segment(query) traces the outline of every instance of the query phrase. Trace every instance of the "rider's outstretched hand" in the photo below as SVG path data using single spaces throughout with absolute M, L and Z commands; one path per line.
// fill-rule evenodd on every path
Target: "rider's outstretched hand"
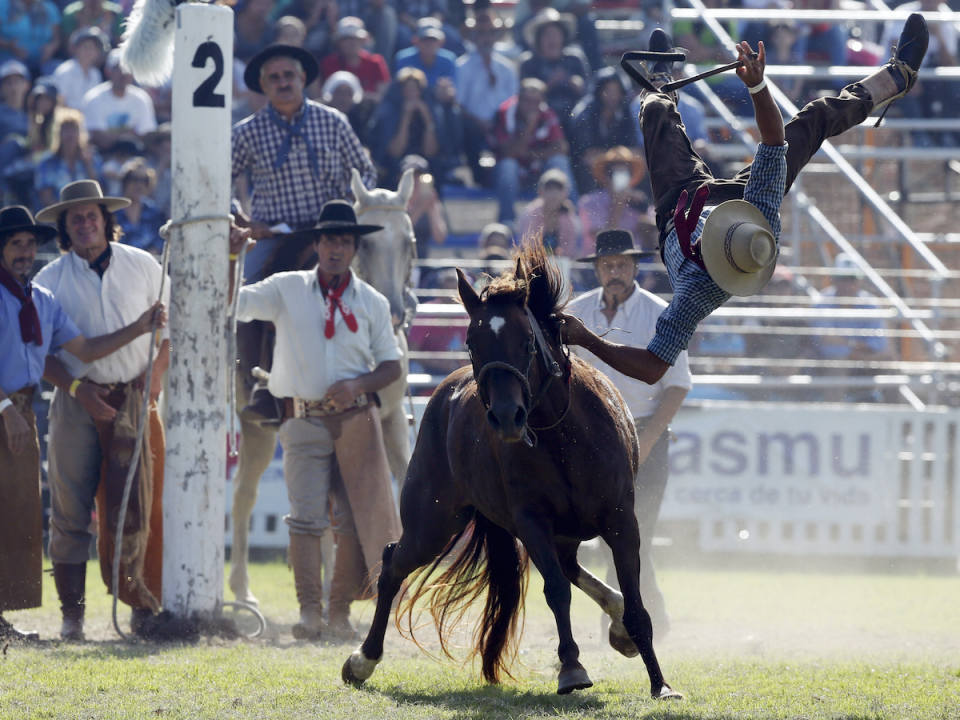
M 754 87 L 760 84 L 764 80 L 765 58 L 765 49 L 763 41 L 759 41 L 759 47 L 756 59 L 751 59 L 753 51 L 750 45 L 747 41 L 742 41 L 736 45 L 739 56 L 738 59 L 744 64 L 735 70 L 737 74 L 748 88 Z

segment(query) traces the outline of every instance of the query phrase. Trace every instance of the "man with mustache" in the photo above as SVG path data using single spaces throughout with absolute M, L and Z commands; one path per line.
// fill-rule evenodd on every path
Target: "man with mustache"
M 131 324 L 107 335 L 87 339 L 50 291 L 32 283 L 28 279 L 36 258 L 38 242 L 46 242 L 58 234 L 54 228 L 36 224 L 28 209 L 20 206 L 0 208 L 0 347 L 4 348 L 0 356 L 0 465 L 3 469 L 3 479 L 0 483 L 0 504 L 5 510 L 4 522 L 0 524 L 0 612 L 40 607 L 41 601 L 42 539 L 42 516 L 40 486 L 40 453 L 32 401 L 43 372 L 47 355 L 64 349 L 84 362 L 92 362 L 109 355 L 150 329 L 153 319 L 162 327 L 165 317 L 163 307 L 156 303 Z M 37 633 L 17 630 L 0 615 L 0 643 L 9 640 L 37 640 Z M 82 391 L 75 387 L 74 394 L 94 392 L 89 383 Z
M 654 529 L 667 482 L 669 469 L 668 455 L 669 425 L 692 386 L 686 351 L 681 352 L 676 361 L 656 383 L 648 384 L 618 371 L 584 348 L 574 347 L 576 354 L 607 375 L 622 395 L 634 420 L 639 440 L 640 464 L 635 480 L 635 508 L 641 536 L 641 594 L 651 617 L 655 638 L 662 638 L 670 627 L 663 596 L 657 585 L 650 551 Z M 628 230 L 612 229 L 597 233 L 595 254 L 582 258 L 579 262 L 592 262 L 600 287 L 582 295 L 570 304 L 567 312 L 578 317 L 586 328 L 613 343 L 636 348 L 645 348 L 656 334 L 657 319 L 668 303 L 641 288 L 635 279 L 639 268 L 639 257 L 652 254 L 635 249 L 633 236 Z M 616 581 L 611 562 L 607 582 Z

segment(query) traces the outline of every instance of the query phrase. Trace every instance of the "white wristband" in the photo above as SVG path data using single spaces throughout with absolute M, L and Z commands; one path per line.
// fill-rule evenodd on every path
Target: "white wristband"
M 10 398 L 6 398 L 0 402 L 0 415 L 9 407 L 13 406 L 13 402 Z
M 752 87 L 748 87 L 748 90 L 751 95 L 757 94 L 765 88 L 766 88 L 766 81 L 764 77 L 760 83 Z

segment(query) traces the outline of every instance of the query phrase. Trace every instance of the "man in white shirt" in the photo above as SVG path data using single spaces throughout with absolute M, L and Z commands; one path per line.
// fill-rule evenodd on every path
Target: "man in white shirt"
M 401 353 L 393 331 L 389 303 L 384 296 L 352 274 L 350 268 L 359 237 L 383 228 L 357 224 L 353 206 L 343 200 L 333 200 L 323 205 L 316 227 L 296 234 L 311 237 L 319 260 L 316 270 L 278 273 L 239 290 L 237 317 L 240 321 L 262 320 L 276 324 L 276 340 L 268 389 L 275 397 L 284 399 L 285 412 L 278 436 L 284 451 L 284 472 L 291 508 L 285 519 L 290 531 L 289 563 L 293 569 L 301 615 L 292 633 L 297 639 L 315 639 L 325 634 L 347 639 L 354 633 L 349 621 L 349 605 L 377 576 L 384 545 L 399 539 L 400 528 L 377 410 L 376 392 L 399 378 Z M 322 620 L 321 539 L 330 522 L 329 496 L 332 491 L 336 501 L 336 559 L 330 592 L 329 623 Z M 235 258 L 246 240 L 235 232 L 231 238 L 231 258 Z M 334 460 L 339 466 L 342 485 L 334 481 Z
M 158 612 L 162 566 L 162 497 L 164 446 L 163 429 L 156 406 L 169 356 L 169 342 L 165 338 L 157 351 L 152 333 L 95 362 L 86 364 L 65 350 L 47 358 L 43 377 L 57 387 L 50 409 L 48 454 L 51 513 L 49 552 L 63 615 L 62 638 L 82 641 L 85 600 L 85 576 L 91 538 L 89 527 L 94 501 L 98 510 L 98 550 L 103 581 L 111 589 L 116 524 L 141 414 L 145 375 L 151 352 L 156 352 L 150 391 L 151 401 L 144 440 L 124 525 L 119 599 L 132 607 L 131 627 L 136 634 L 146 634 L 153 613 Z M 150 253 L 117 242 L 121 233 L 112 212 L 130 204 L 128 199 L 104 196 L 96 180 L 80 180 L 62 187 L 59 202 L 42 210 L 36 217 L 40 222 L 56 222 L 59 244 L 65 254 L 42 269 L 33 282 L 52 292 L 84 336 L 92 337 L 116 331 L 134 320 L 157 302 L 163 270 Z M 170 284 L 166 282 L 163 301 L 168 304 Z
M 60 64 L 54 72 L 54 81 L 67 106 L 80 111 L 86 93 L 102 83 L 104 78 L 97 66 L 104 54 L 110 50 L 109 40 L 104 32 L 96 26 L 81 29 L 74 32 L 70 39 L 72 58 Z
M 471 38 L 476 49 L 457 59 L 457 100 L 460 105 L 464 126 L 464 151 L 475 180 L 478 184 L 484 184 L 483 171 L 479 163 L 481 151 L 488 148 L 486 140 L 492 129 L 496 114 L 501 104 L 519 92 L 519 80 L 517 70 L 511 61 L 494 51 L 494 46 L 502 31 L 503 23 L 492 9 L 477 12 Z
M 84 97 L 82 105 L 88 131 L 93 142 L 101 151 L 106 151 L 120 138 L 141 137 L 157 128 L 155 112 L 152 100 L 146 92 L 132 84 L 132 76 L 120 67 L 120 49 L 114 49 L 108 54 L 105 69 L 108 80 L 89 91 Z
M 626 402 L 637 429 L 641 463 L 635 479 L 635 508 L 641 535 L 641 593 L 652 620 L 655 637 L 662 637 L 670 627 L 662 595 L 657 584 L 651 556 L 652 537 L 669 474 L 668 446 L 669 438 L 668 427 L 692 386 L 686 351 L 682 351 L 677 360 L 657 383 L 650 385 L 619 372 L 585 349 L 574 346 L 576 354 L 610 377 Z M 614 343 L 645 348 L 655 335 L 657 318 L 668 303 L 639 287 L 635 279 L 639 268 L 638 257 L 649 254 L 635 249 L 632 233 L 625 230 L 606 230 L 597 235 L 596 254 L 580 259 L 592 263 L 601 286 L 582 295 L 570 304 L 568 312 L 579 317 L 588 329 Z M 615 579 L 610 573 L 608 582 Z

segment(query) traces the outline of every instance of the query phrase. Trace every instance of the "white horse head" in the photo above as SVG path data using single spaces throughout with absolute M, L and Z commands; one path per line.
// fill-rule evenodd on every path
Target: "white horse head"
M 356 199 L 355 208 L 360 223 L 384 226 L 383 230 L 361 237 L 353 266 L 359 277 L 374 287 L 388 299 L 395 327 L 402 323 L 406 309 L 406 291 L 416 255 L 416 243 L 411 221 L 405 209 L 413 191 L 413 170 L 408 170 L 403 174 L 397 192 L 384 189 L 366 190 L 358 171 L 354 168 L 351 172 L 351 187 Z

